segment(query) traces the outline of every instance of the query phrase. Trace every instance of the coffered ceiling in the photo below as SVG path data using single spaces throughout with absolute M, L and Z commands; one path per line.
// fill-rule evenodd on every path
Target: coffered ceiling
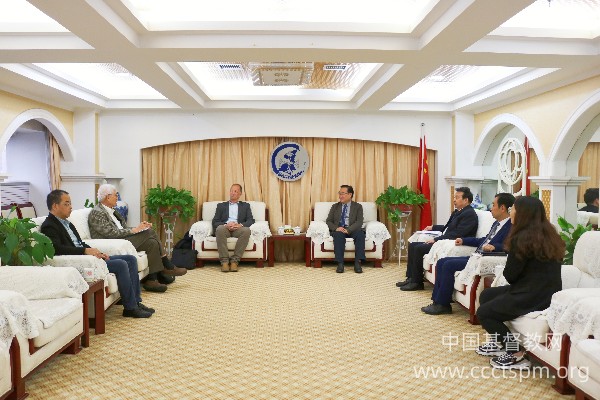
M 69 109 L 184 109 L 350 110 L 359 111 L 392 110 L 449 112 L 459 110 L 478 112 L 600 74 L 600 0 L 346 0 L 342 2 L 325 2 L 321 0 L 232 0 L 217 2 L 190 0 L 12 0 L 0 3 L 0 89 Z

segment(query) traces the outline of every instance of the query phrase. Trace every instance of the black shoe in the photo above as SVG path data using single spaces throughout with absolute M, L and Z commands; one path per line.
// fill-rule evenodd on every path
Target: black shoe
M 138 304 L 138 308 L 144 311 L 148 312 L 152 314 L 155 313 L 155 309 L 145 306 L 143 303 L 139 302 Z
M 356 273 L 362 273 L 361 261 L 359 260 L 355 260 L 354 267 L 355 274 Z
M 161 284 L 155 280 L 147 280 L 142 286 L 145 290 L 153 292 L 157 292 L 161 293 L 166 291 L 167 290 L 167 286 L 163 284 Z
M 170 284 L 174 282 L 175 280 L 175 276 L 171 276 L 163 274 L 164 273 L 159 273 L 157 277 L 158 282 L 162 284 Z
M 123 299 L 121 298 L 114 304 L 119 305 L 123 305 Z
M 139 308 L 136 308 L 131 310 L 127 310 L 127 309 L 123 310 L 123 317 L 140 318 L 148 318 L 152 316 L 152 313 L 143 310 Z
M 412 282 L 405 285 L 400 288 L 403 291 L 409 291 L 424 290 L 424 283 L 422 282 L 420 283 Z
M 406 285 L 412 282 L 411 278 L 407 278 L 406 280 L 397 282 L 396 285 L 397 287 L 401 287 Z
M 421 308 L 421 312 L 422 311 L 427 314 L 431 315 L 452 314 L 452 309 L 450 305 L 445 305 L 433 303 L 428 306 Z
M 344 271 L 344 263 L 338 263 L 338 266 L 336 270 L 336 273 L 343 273 Z

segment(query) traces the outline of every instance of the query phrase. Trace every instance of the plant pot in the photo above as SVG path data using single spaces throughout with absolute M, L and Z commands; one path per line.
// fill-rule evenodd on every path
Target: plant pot
M 413 210 L 413 205 L 407 204 L 393 204 L 389 205 L 389 207 L 394 210 L 399 210 L 403 213 L 411 213 Z

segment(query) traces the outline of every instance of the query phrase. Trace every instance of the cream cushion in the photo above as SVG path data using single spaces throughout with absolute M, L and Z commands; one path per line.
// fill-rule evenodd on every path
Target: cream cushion
M 569 367 L 572 371 L 569 375 L 569 382 L 579 389 L 583 391 L 594 398 L 600 398 L 600 340 L 596 339 L 586 339 L 579 342 L 571 347 L 569 359 Z

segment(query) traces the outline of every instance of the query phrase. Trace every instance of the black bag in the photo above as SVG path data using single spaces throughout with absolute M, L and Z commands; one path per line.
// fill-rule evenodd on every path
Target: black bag
M 197 251 L 192 248 L 192 242 L 193 238 L 189 236 L 189 232 L 186 232 L 183 239 L 177 242 L 173 249 L 171 262 L 178 267 L 189 269 L 194 269 L 196 266 Z

